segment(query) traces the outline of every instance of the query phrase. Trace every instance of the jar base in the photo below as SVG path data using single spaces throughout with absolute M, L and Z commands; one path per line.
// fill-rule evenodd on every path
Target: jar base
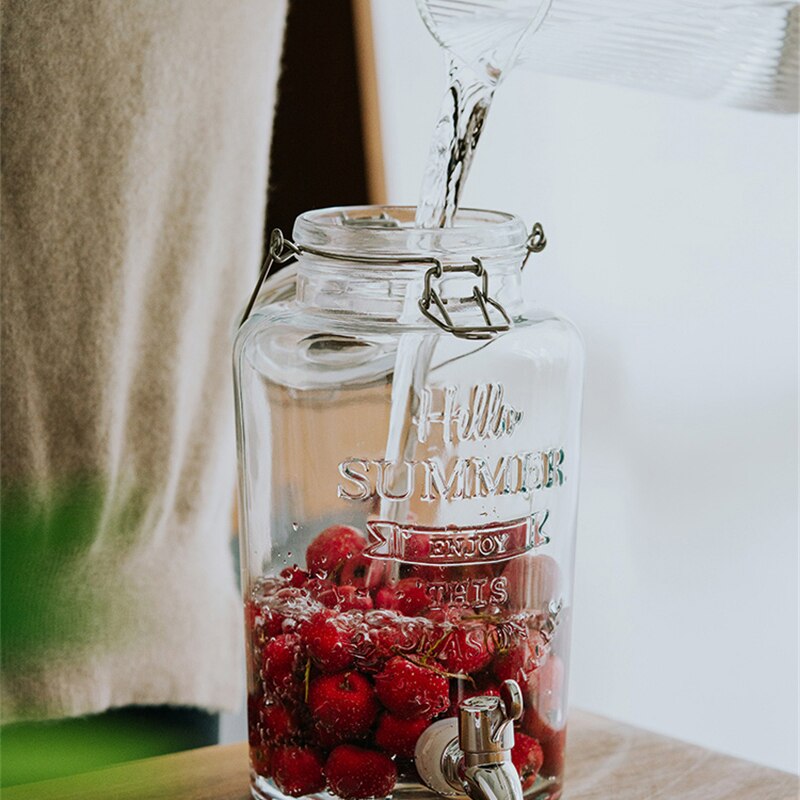
M 433 792 L 420 784 L 409 782 L 400 782 L 395 787 L 390 796 L 392 800 L 442 800 L 442 796 Z M 298 800 L 284 794 L 268 780 L 259 775 L 251 773 L 251 781 L 250 792 L 253 800 Z M 563 794 L 560 783 L 554 780 L 538 779 L 535 784 L 524 792 L 524 800 L 559 800 Z M 321 792 L 305 796 L 302 800 L 332 800 L 335 796 L 327 792 Z

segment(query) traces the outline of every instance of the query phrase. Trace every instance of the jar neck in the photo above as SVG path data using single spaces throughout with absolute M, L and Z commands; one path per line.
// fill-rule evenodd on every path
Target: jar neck
M 476 263 L 469 257 L 457 258 L 450 255 L 439 262 L 445 269 L 468 267 L 470 271 L 445 271 L 440 276 L 434 259 L 386 260 L 392 263 L 384 263 L 382 258 L 371 262 L 349 261 L 304 252 L 297 261 L 296 303 L 307 310 L 335 313 L 344 313 L 376 322 L 383 321 L 411 325 L 429 324 L 419 306 L 426 290 L 426 274 L 434 269 L 427 281 L 446 305 L 449 312 L 462 318 L 481 316 L 474 298 L 474 287 L 482 288 L 484 279 L 477 274 Z M 521 266 L 525 249 L 521 247 L 480 259 L 481 266 L 485 270 L 489 296 L 512 314 L 522 306 Z

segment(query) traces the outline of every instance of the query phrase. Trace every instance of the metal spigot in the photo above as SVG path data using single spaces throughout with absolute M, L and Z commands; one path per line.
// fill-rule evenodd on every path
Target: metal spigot
M 415 758 L 417 771 L 424 783 L 435 792 L 446 797 L 468 797 L 474 800 L 522 800 L 521 782 L 511 759 L 511 751 L 514 745 L 513 722 L 521 717 L 523 709 L 522 691 L 516 681 L 506 680 L 501 688 L 501 696 L 478 696 L 467 699 L 460 704 L 458 719 L 449 718 L 433 724 L 423 732 L 416 745 Z

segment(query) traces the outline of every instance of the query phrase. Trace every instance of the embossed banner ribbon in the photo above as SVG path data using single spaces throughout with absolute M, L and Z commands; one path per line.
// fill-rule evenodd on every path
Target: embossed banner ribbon
M 364 554 L 376 559 L 392 559 L 414 564 L 467 564 L 477 562 L 494 562 L 506 560 L 547 543 L 550 539 L 542 530 L 549 516 L 549 510 L 541 510 L 523 518 L 478 526 L 448 526 L 444 528 L 431 527 L 380 520 L 368 521 L 367 526 L 371 542 Z

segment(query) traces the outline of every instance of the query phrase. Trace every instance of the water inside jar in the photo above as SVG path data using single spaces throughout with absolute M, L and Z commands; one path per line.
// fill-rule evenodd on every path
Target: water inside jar
M 502 680 L 517 679 L 525 695 L 525 714 L 516 731 L 514 759 L 527 797 L 555 797 L 560 792 L 565 734 L 562 709 L 566 635 L 559 635 L 566 612 L 558 603 L 559 577 L 557 564 L 547 556 L 530 556 L 521 560 L 456 566 L 403 564 L 398 570 L 373 571 L 356 529 L 332 525 L 308 543 L 306 570 L 287 558 L 280 575 L 257 580 L 246 603 L 251 682 L 249 701 L 251 760 L 257 783 L 270 795 L 265 779 L 281 772 L 272 759 L 291 741 L 306 741 L 324 760 L 341 743 L 365 741 L 393 758 L 385 760 L 394 798 L 418 792 L 420 780 L 414 766 L 414 743 L 422 731 L 435 720 L 455 716 L 460 702 L 474 696 L 498 696 Z M 313 770 L 306 773 L 309 784 L 288 787 L 294 795 L 322 790 L 313 784 Z M 462 594 L 457 587 L 473 587 Z

